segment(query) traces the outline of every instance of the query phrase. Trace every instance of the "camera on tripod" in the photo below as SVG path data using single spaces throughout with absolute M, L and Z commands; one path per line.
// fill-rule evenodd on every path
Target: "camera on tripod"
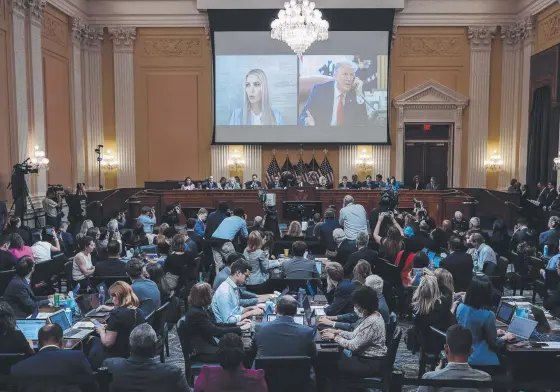
M 60 184 L 48 184 L 47 187 L 47 189 L 52 191 L 55 192 L 64 192 L 64 187 Z
M 30 158 L 21 163 L 18 163 L 13 166 L 13 174 L 25 175 L 29 174 L 38 173 L 39 171 L 38 167 L 36 167 L 27 163 L 28 162 Z

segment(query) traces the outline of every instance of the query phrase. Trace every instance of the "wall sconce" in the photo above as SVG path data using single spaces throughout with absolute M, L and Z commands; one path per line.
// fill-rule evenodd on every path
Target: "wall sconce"
M 559 150 L 558 157 L 553 158 L 553 170 L 556 171 L 560 171 L 560 152 Z
M 101 165 L 106 172 L 108 172 L 114 170 L 118 167 L 118 162 L 112 154 L 111 155 L 111 150 L 107 150 L 107 153 L 103 155 L 102 162 L 101 160 Z
M 39 146 L 35 146 L 34 152 L 34 156 L 31 160 L 32 165 L 36 169 L 43 169 L 48 170 L 49 168 L 49 164 L 50 160 L 46 157 L 46 155 L 44 151 L 39 149 Z
M 363 149 L 361 153 L 355 163 L 355 164 L 358 169 L 365 170 L 371 170 L 373 167 L 373 161 L 371 155 L 367 153 L 366 149 Z
M 504 165 L 503 161 L 501 157 L 497 152 L 496 150 L 493 150 L 493 154 L 489 157 L 489 159 L 484 161 L 484 165 L 487 171 L 495 173 L 500 172 L 503 170 Z
M 230 170 L 235 170 L 244 169 L 245 167 L 245 160 L 244 160 L 242 155 L 239 151 L 238 149 L 234 149 L 234 150 L 229 156 L 228 164 L 227 164 Z

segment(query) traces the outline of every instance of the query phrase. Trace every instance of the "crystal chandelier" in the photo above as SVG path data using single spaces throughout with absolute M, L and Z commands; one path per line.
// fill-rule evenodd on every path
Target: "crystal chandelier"
M 493 150 L 493 154 L 490 156 L 488 160 L 485 160 L 484 165 L 487 171 L 492 172 L 499 172 L 503 170 L 504 163 L 500 155 L 499 154 L 498 155 L 496 150 Z
M 239 170 L 245 168 L 245 160 L 244 160 L 242 155 L 239 151 L 238 149 L 234 149 L 234 151 L 230 154 L 228 162 L 228 167 L 232 170 Z
M 554 158 L 553 161 L 553 170 L 556 171 L 560 171 L 560 150 L 559 152 L 559 156 Z
M 118 166 L 118 162 L 115 158 L 111 153 L 111 150 L 107 150 L 107 154 L 104 154 L 102 158 L 101 165 L 105 171 L 110 171 L 115 170 Z
M 356 161 L 355 160 L 355 164 L 358 169 L 365 170 L 371 170 L 373 167 L 373 161 L 371 155 L 367 153 L 367 152 L 364 148 Z
M 44 151 L 39 149 L 39 146 L 35 146 L 34 152 L 34 156 L 31 160 L 31 164 L 33 168 L 39 170 L 39 169 L 43 169 L 48 170 L 49 168 L 49 164 L 50 160 L 46 157 L 46 155 Z
M 329 25 L 327 21 L 323 20 L 321 12 L 315 8 L 315 3 L 308 0 L 292 0 L 284 4 L 284 9 L 280 10 L 278 14 L 278 18 L 271 23 L 271 37 L 286 43 L 300 57 L 310 46 L 313 42 L 326 40 L 328 37 L 328 31 Z

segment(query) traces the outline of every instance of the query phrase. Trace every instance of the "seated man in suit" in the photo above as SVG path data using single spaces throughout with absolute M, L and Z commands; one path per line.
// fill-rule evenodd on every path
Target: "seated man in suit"
M 305 242 L 301 241 L 295 241 L 292 245 L 292 250 L 293 258 L 286 261 L 281 265 L 282 277 L 290 279 L 310 279 L 318 277 L 318 273 L 316 269 L 314 261 L 304 258 L 304 255 L 307 250 L 307 246 Z
M 372 181 L 372 177 L 371 175 L 367 175 L 366 177 L 366 181 L 365 181 L 361 184 L 361 188 L 364 189 L 372 189 L 376 187 L 376 186 L 375 182 Z
M 352 189 L 360 189 L 362 184 L 358 179 L 358 178 L 357 174 L 353 174 L 352 177 L 352 181 L 350 184 L 350 185 Z
M 333 237 L 334 241 L 337 245 L 337 251 L 336 256 L 328 258 L 332 261 L 335 261 L 344 266 L 347 262 L 350 255 L 357 251 L 356 241 L 347 238 L 344 230 L 340 228 L 333 230 Z
M 196 247 L 199 252 L 202 251 L 203 247 L 203 238 L 200 234 L 195 231 L 195 227 L 197 223 L 197 219 L 191 218 L 190 217 L 187 221 L 186 228 L 187 235 L 189 239 L 190 239 L 196 243 Z
M 338 188 L 341 189 L 351 189 L 352 187 L 350 183 L 348 183 L 348 179 L 347 176 L 343 176 L 342 178 L 342 182 L 340 184 L 339 182 Z
M 328 288 L 326 296 L 329 304 L 325 309 L 325 314 L 328 316 L 332 316 L 350 313 L 353 311 L 353 303 L 351 299 L 351 296 L 357 285 L 349 280 L 344 280 L 344 271 L 342 266 L 336 262 L 329 262 L 326 266 Z
M 57 324 L 46 324 L 38 331 L 38 340 L 39 352 L 36 354 L 12 366 L 11 371 L 11 375 L 18 378 L 18 390 L 23 391 L 58 390 L 52 387 L 65 385 L 64 377 L 83 377 L 85 382 L 79 384 L 82 391 L 95 391 L 92 369 L 84 353 L 80 350 L 65 350 L 62 348 L 63 342 L 63 329 Z M 44 382 L 31 380 L 26 382 L 25 378 L 36 376 L 48 376 L 54 379 L 48 383 L 50 388 L 45 388 Z M 59 385 L 57 378 L 61 379 Z
M 128 261 L 125 268 L 126 273 L 130 278 L 132 282 L 131 287 L 134 293 L 138 298 L 140 304 L 139 307 L 143 312 L 146 317 L 161 306 L 161 294 L 155 282 L 143 276 L 144 268 L 144 264 L 142 260 L 134 258 Z
M 202 183 L 202 188 L 205 189 L 211 190 L 220 189 L 220 188 L 218 185 L 214 180 L 212 175 L 210 175 L 207 180 Z
M 299 117 L 299 125 L 310 126 L 341 126 L 345 125 L 356 126 L 361 126 L 366 125 L 368 118 L 363 91 L 363 82 L 354 75 L 357 70 L 356 64 L 348 61 L 336 63 L 333 78 L 335 80 L 325 83 L 317 84 L 312 87 L 306 102 Z
M 94 276 L 99 276 L 103 277 L 112 276 L 126 276 L 125 268 L 127 264 L 120 259 L 121 249 L 121 245 L 119 241 L 115 240 L 111 240 L 107 246 L 108 256 L 109 256 L 107 260 L 97 262 L 95 266 Z
M 440 185 L 438 184 L 436 179 L 435 177 L 431 177 L 430 179 L 430 183 L 427 185 L 425 189 L 428 190 L 438 190 L 440 189 Z
M 375 266 L 377 262 L 378 258 L 378 253 L 369 248 L 368 247 L 369 240 L 369 236 L 367 232 L 361 232 L 357 234 L 356 243 L 358 250 L 348 256 L 348 260 L 343 266 L 345 278 L 350 279 L 352 278 L 353 269 L 360 260 L 366 260 L 370 264 L 372 271 L 375 271 Z
M 461 238 L 453 235 L 448 242 L 448 247 L 450 254 L 445 258 L 441 260 L 440 267 L 449 271 L 453 277 L 455 292 L 465 292 L 469 285 L 472 279 L 473 263 L 472 256 L 464 251 L 464 247 Z
M 252 349 L 256 357 L 277 356 L 306 356 L 312 359 L 316 356 L 316 346 L 314 340 L 314 329 L 310 327 L 301 325 L 294 321 L 294 317 L 297 313 L 297 303 L 296 299 L 289 295 L 285 295 L 278 298 L 276 306 L 277 317 L 274 321 L 263 323 L 256 325 L 255 332 L 252 343 Z
M 189 392 L 191 391 L 184 374 L 176 365 L 161 363 L 153 359 L 156 349 L 157 337 L 153 328 L 149 324 L 145 323 L 139 325 L 132 330 L 129 340 L 131 356 L 127 359 L 123 358 L 109 358 L 104 361 L 103 366 L 107 367 L 112 376 L 111 390 L 124 392 L 131 391 L 137 392 L 142 391 L 149 392 L 159 390 L 172 392 Z
M 245 183 L 245 189 L 260 189 L 262 188 L 262 184 L 259 180 L 258 182 L 258 178 L 257 174 L 253 174 L 252 176 L 252 180 Z
M 386 187 L 386 185 L 384 181 L 383 182 L 383 177 L 381 174 L 377 174 L 376 177 L 375 184 L 374 188 L 381 189 L 385 189 Z
M 424 185 L 421 180 L 419 175 L 415 175 L 413 179 L 413 184 L 411 188 L 413 190 L 423 190 L 425 186 Z
M 34 262 L 30 257 L 24 256 L 17 261 L 15 265 L 16 274 L 9 283 L 4 293 L 4 299 L 12 308 L 16 317 L 19 318 L 26 318 L 32 314 L 35 308 L 39 308 L 48 305 L 49 301 L 47 297 L 36 297 L 34 294 L 30 285 L 31 277 L 34 271 Z
M 309 186 L 309 184 L 305 181 L 301 175 L 297 175 L 296 178 L 296 179 L 292 186 L 296 187 L 300 187 Z
M 280 177 L 277 173 L 275 176 L 274 174 L 273 180 L 272 182 L 268 184 L 268 189 L 280 189 L 284 188 L 284 186 L 282 182 L 280 181 Z

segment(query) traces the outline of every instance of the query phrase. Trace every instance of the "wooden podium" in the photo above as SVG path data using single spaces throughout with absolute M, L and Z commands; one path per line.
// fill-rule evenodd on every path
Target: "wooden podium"
M 311 186 L 305 187 L 290 187 L 286 189 L 285 201 L 318 201 L 318 198 L 316 196 L 316 188 Z

